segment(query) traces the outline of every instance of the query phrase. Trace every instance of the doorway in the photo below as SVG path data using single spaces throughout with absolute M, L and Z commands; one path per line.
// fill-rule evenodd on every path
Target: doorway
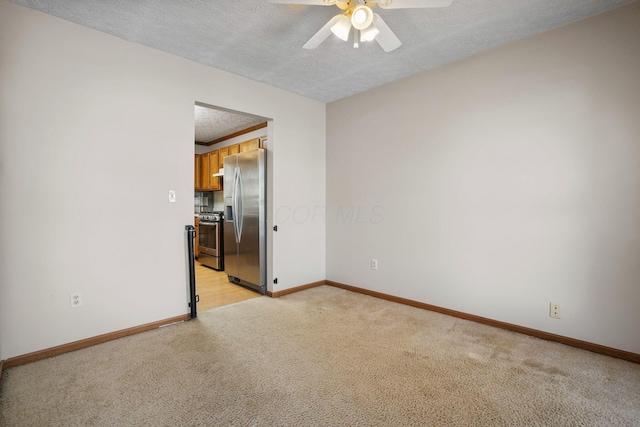
M 194 169 L 194 224 L 197 233 L 199 218 L 208 214 L 223 214 L 224 208 L 224 157 L 257 148 L 267 148 L 268 119 L 263 117 L 196 102 L 194 113 L 195 120 Z M 223 265 L 212 267 L 211 263 L 199 259 L 197 247 L 200 234 L 196 233 L 196 259 L 194 264 L 196 292 L 198 296 L 197 310 L 202 311 L 262 296 L 262 294 L 230 282 Z M 263 250 L 267 252 L 266 244 Z

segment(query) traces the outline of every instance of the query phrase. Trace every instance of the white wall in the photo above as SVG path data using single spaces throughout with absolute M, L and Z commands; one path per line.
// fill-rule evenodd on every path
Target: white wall
M 274 119 L 269 155 L 272 163 L 270 220 L 280 206 L 325 204 L 325 105 L 290 93 L 123 40 L 0 0 L 0 360 L 101 334 L 187 313 L 187 275 L 184 225 L 193 222 L 194 103 L 198 101 Z M 275 291 L 325 278 L 325 223 L 292 223 L 278 234 L 269 236 L 273 265 L 268 274 L 283 277 Z M 82 292 L 84 306 L 70 310 L 69 293 Z M 176 190 L 178 203 L 168 204 L 169 189 Z
M 640 354 L 640 50 L 640 2 L 631 5 L 327 105 L 327 279 L 624 350 Z M 549 302 L 562 303 L 562 321 L 549 318 Z M 379 271 L 370 270 L 371 257 L 379 259 Z

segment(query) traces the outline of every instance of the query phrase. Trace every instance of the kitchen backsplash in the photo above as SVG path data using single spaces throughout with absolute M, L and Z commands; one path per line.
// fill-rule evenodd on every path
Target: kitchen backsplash
M 217 211 L 223 211 L 224 207 L 224 196 L 222 191 L 213 191 L 209 192 L 195 192 L 194 203 L 194 213 L 203 213 Z

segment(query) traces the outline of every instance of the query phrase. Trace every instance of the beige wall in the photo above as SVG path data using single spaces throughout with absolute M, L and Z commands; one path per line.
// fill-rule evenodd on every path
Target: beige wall
M 196 101 L 274 119 L 269 142 L 269 223 L 273 224 L 273 212 L 284 206 L 325 206 L 325 105 L 290 93 L 123 40 L 0 0 L 0 360 L 69 342 L 187 313 L 187 276 L 184 226 L 193 220 L 194 105 Z M 269 278 L 279 277 L 278 288 L 269 283 L 271 290 L 280 290 L 324 279 L 325 235 L 324 222 L 298 224 L 290 221 L 277 235 L 269 234 Z M 69 293 L 81 292 L 83 307 L 70 310 Z M 168 204 L 168 189 L 177 191 L 177 204 Z
M 633 352 L 640 352 L 640 73 L 640 2 L 327 105 L 327 279 Z M 562 303 L 562 320 L 549 318 L 549 302 Z M 370 270 L 370 258 L 378 258 L 379 270 Z

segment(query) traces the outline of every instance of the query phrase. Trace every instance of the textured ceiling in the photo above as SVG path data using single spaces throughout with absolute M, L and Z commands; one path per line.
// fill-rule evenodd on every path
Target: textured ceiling
M 403 43 L 399 48 L 386 54 L 376 42 L 363 43 L 355 50 L 352 42 L 343 42 L 332 35 L 315 50 L 302 49 L 302 45 L 333 16 L 341 11 L 335 6 L 298 6 L 271 4 L 261 0 L 11 0 L 16 3 L 54 15 L 125 39 L 161 50 L 324 102 L 329 102 L 370 89 L 467 56 L 633 1 L 629 0 L 454 0 L 450 8 L 376 10 Z
M 195 105 L 195 141 L 207 143 L 266 122 L 266 118 L 251 115 L 243 113 L 241 114 L 199 105 Z

